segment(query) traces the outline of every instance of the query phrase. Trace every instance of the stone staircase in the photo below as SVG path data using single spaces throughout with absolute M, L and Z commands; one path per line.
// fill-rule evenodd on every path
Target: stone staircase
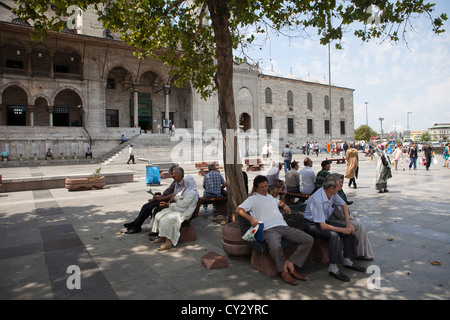
M 148 160 L 152 163 L 169 162 L 181 162 L 179 161 L 172 161 L 171 157 L 172 149 L 180 142 L 176 141 L 172 141 L 170 136 L 166 134 L 141 134 L 129 140 L 116 149 L 112 153 L 106 160 L 102 162 L 103 165 L 122 164 L 128 162 L 128 149 L 132 143 L 135 159 L 137 162 L 139 158 Z
M 101 164 L 106 165 L 125 164 L 128 160 L 128 153 L 129 145 L 132 144 L 135 157 L 136 163 L 146 163 L 137 159 L 145 159 L 154 164 L 161 163 L 177 163 L 185 169 L 185 174 L 197 174 L 199 170 L 195 168 L 195 162 L 202 161 L 212 161 L 222 158 L 222 150 L 220 146 L 219 152 L 214 152 L 215 149 L 209 145 L 198 142 L 190 141 L 181 143 L 180 141 L 172 141 L 172 138 L 166 134 L 144 134 L 134 137 L 126 143 L 121 145 L 121 149 Z M 221 166 L 223 161 L 219 160 Z

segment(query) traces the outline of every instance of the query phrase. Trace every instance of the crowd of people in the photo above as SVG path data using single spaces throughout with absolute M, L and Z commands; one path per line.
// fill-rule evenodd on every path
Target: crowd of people
M 315 239 L 322 239 L 327 243 L 329 255 L 328 275 L 342 281 L 350 281 L 350 277 L 345 274 L 340 266 L 360 272 L 366 272 L 365 268 L 355 263 L 354 259 L 374 260 L 374 253 L 365 226 L 349 208 L 353 203 L 347 196 L 343 189 L 344 179 L 348 179 L 348 187 L 356 189 L 359 170 L 359 157 L 357 148 L 353 143 L 349 143 L 345 155 L 347 165 L 344 173 L 330 173 L 332 162 L 328 160 L 321 161 L 321 169 L 316 174 L 313 170 L 313 160 L 309 157 L 305 157 L 302 170 L 298 161 L 292 161 L 291 145 L 287 143 L 282 153 L 283 162 L 273 163 L 266 175 L 257 175 L 253 181 L 253 188 L 246 199 L 236 209 L 236 214 L 249 222 L 252 227 L 259 225 L 263 227 L 263 237 L 268 246 L 270 255 L 282 280 L 290 285 L 297 285 L 297 280 L 304 281 L 308 279 L 299 272 L 304 264 L 312 248 Z M 146 219 L 150 218 L 150 240 L 160 244 L 157 250 L 162 251 L 177 246 L 180 236 L 180 228 L 183 221 L 190 219 L 197 206 L 200 195 L 194 178 L 190 175 L 184 175 L 183 168 L 174 165 L 169 171 L 174 181 L 162 194 L 155 194 L 153 199 L 144 204 L 135 220 L 124 225 L 127 229 L 126 234 L 142 232 L 142 225 Z M 414 144 L 405 153 L 401 145 L 392 152 L 392 162 L 386 151 L 387 144 L 380 144 L 375 147 L 373 154 L 376 161 L 376 172 L 375 189 L 381 193 L 388 192 L 387 181 L 392 177 L 391 164 L 395 170 L 405 170 L 403 163 L 405 157 L 409 159 L 409 169 L 415 168 L 419 152 Z M 304 221 L 302 228 L 290 227 L 283 216 L 291 213 L 291 207 L 284 202 L 280 191 L 310 195 L 305 202 L 303 217 Z M 220 197 L 227 183 L 214 164 L 209 164 L 207 173 L 203 179 L 203 197 L 209 198 Z M 298 245 L 293 254 L 286 259 L 281 243 L 284 239 Z M 428 144 L 422 151 L 427 170 L 433 158 L 432 149 Z M 449 143 L 443 153 L 448 168 Z M 279 176 L 284 165 L 284 180 Z M 202 208 L 207 211 L 207 204 Z

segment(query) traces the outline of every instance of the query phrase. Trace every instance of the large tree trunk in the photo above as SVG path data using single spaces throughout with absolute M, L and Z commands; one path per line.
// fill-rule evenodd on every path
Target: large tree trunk
M 228 221 L 234 220 L 234 215 L 235 208 L 245 200 L 247 196 L 245 190 L 242 169 L 242 164 L 237 163 L 238 156 L 236 135 L 233 135 L 235 141 L 227 141 L 227 130 L 232 130 L 234 134 L 237 128 L 233 89 L 233 63 L 232 40 L 230 30 L 228 26 L 230 15 L 228 8 L 229 0 L 208 0 L 208 6 L 215 35 L 216 53 L 218 68 L 216 79 L 218 90 L 218 100 L 220 123 L 223 140 L 223 157 L 227 187 L 228 203 Z M 227 153 L 233 152 L 233 157 L 234 161 L 227 161 Z M 229 150 L 234 146 L 234 150 Z

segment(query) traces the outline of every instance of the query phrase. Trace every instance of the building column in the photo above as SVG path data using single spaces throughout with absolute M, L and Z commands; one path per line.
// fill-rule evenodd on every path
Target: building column
M 27 74 L 30 78 L 32 75 L 32 53 L 31 49 L 27 49 L 26 51 L 27 57 Z
M 169 110 L 169 101 L 170 89 L 170 85 L 166 84 L 164 87 L 165 101 L 165 113 L 164 128 L 164 132 L 167 133 L 168 133 L 169 121 L 170 117 Z
M 54 78 L 54 60 L 55 56 L 54 54 L 50 52 L 49 55 L 50 53 L 50 78 Z
M 49 106 L 47 109 L 49 114 L 49 127 L 53 127 L 53 107 Z
M 134 94 L 133 100 L 134 108 L 134 126 L 135 128 L 139 127 L 138 118 L 138 92 L 137 88 L 134 88 L 133 94 Z
M 28 106 L 28 108 L 30 112 L 30 126 L 33 127 L 34 127 L 34 114 L 35 106 Z

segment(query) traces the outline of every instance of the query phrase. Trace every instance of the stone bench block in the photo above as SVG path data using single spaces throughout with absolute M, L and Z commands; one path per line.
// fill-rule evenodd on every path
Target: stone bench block
M 228 267 L 228 263 L 226 258 L 213 251 L 211 251 L 202 257 L 202 265 L 208 269 L 212 269 L 223 268 Z

